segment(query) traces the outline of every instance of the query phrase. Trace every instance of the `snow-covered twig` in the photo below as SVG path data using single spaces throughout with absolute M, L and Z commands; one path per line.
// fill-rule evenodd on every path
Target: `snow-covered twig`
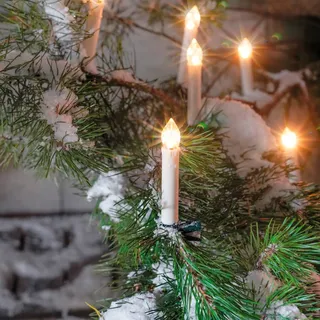
M 257 70 L 261 75 L 276 85 L 276 89 L 274 93 L 268 93 L 257 89 L 251 92 L 251 94 L 247 96 L 243 96 L 235 92 L 231 94 L 232 99 L 251 105 L 254 110 L 263 117 L 266 118 L 270 115 L 271 111 L 277 107 L 283 99 L 289 95 L 293 90 L 297 89 L 301 92 L 300 97 L 303 101 L 304 105 L 308 107 L 308 119 L 305 121 L 311 121 L 316 128 L 318 125 L 315 114 L 315 106 L 310 98 L 306 84 L 303 78 L 307 70 L 305 69 L 295 72 L 284 70 L 278 73 L 272 73 L 261 70 Z
M 87 198 L 90 202 L 94 198 L 103 198 L 99 206 L 101 210 L 105 213 L 109 215 L 110 219 L 115 222 L 119 222 L 119 218 L 117 214 L 116 206 L 123 198 L 125 190 L 125 184 L 126 182 L 123 176 L 116 171 L 111 171 L 105 174 L 101 174 L 91 189 L 87 192 Z
M 157 313 L 152 313 L 151 311 L 157 309 L 157 298 L 163 294 L 163 290 L 166 286 L 169 278 L 174 282 L 173 268 L 172 264 L 166 264 L 162 262 L 153 265 L 153 269 L 157 276 L 153 280 L 153 284 L 156 286 L 152 292 L 137 293 L 133 296 L 116 301 L 113 302 L 108 310 L 100 316 L 100 320 L 152 320 L 157 318 Z M 141 269 L 137 272 L 128 274 L 128 278 L 131 278 L 135 275 L 141 273 Z
M 6 75 L 10 75 L 14 76 L 17 75 L 40 76 L 41 78 L 49 80 L 49 82 L 55 84 L 59 83 L 62 77 L 66 79 L 79 79 L 83 77 L 82 71 L 76 66 L 65 60 L 55 60 L 51 59 L 49 54 L 45 53 L 41 53 L 34 55 L 26 51 L 12 50 L 6 54 L 4 59 L 0 63 L 0 72 Z
M 52 126 L 54 132 L 54 136 L 57 141 L 62 141 L 65 143 L 77 142 L 79 139 L 77 133 L 77 129 L 72 123 L 73 118 L 71 114 L 64 113 L 60 114 L 61 111 L 68 112 L 71 110 L 77 101 L 77 96 L 71 91 L 65 88 L 63 90 L 59 90 L 57 88 L 46 91 L 43 96 L 43 100 L 41 106 L 41 110 L 43 114 L 43 118 L 47 121 L 48 124 Z
M 256 295 L 256 300 L 262 309 L 264 309 L 269 295 L 276 291 L 281 285 L 281 282 L 274 277 L 271 273 L 264 271 L 256 270 L 249 272 L 249 273 L 246 279 L 246 283 L 249 289 L 253 289 Z M 283 301 L 279 300 L 272 303 L 269 308 L 263 311 L 261 315 L 261 319 L 266 320 L 278 320 L 282 319 L 293 320 L 302 320 L 308 318 L 300 311 L 296 305 L 292 304 L 287 304 Z
M 40 5 L 44 10 L 45 13 L 52 24 L 54 35 L 58 41 L 65 51 L 66 55 L 69 56 L 72 51 L 74 46 L 77 39 L 72 25 L 75 21 L 74 17 L 69 13 L 69 9 L 63 3 L 63 1 L 57 0 L 38 0 Z
M 309 96 L 305 81 L 303 79 L 303 71 L 293 72 L 287 70 L 283 70 L 278 73 L 272 73 L 261 70 L 257 71 L 268 79 L 274 82 L 278 85 L 277 89 L 274 94 L 271 101 L 270 101 L 265 104 L 259 109 L 259 113 L 264 116 L 268 116 L 274 107 L 289 93 L 295 88 L 299 88 L 302 94 L 303 99 L 308 102 Z

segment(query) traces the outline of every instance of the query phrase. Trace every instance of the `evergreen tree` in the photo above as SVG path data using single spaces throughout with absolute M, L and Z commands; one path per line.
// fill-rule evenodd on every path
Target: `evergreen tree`
M 105 7 L 104 13 L 108 26 L 108 32 L 97 55 L 88 58 L 83 46 L 85 41 L 95 36 L 87 29 L 88 5 L 74 1 L 41 0 L 14 1 L 4 4 L 2 22 L 6 26 L 0 43 L 1 59 L 0 157 L 2 166 L 11 163 L 36 170 L 39 175 L 46 177 L 59 173 L 74 181 L 80 189 L 87 190 L 90 198 L 99 197 L 94 215 L 99 221 L 111 249 L 98 266 L 101 272 L 112 273 L 120 296 L 118 301 L 97 302 L 95 317 L 107 319 L 316 319 L 320 307 L 315 285 L 320 257 L 319 232 L 319 187 L 301 182 L 290 184 L 287 177 L 298 168 L 285 164 L 286 156 L 279 148 L 263 154 L 259 145 L 275 139 L 260 115 L 264 116 L 287 94 L 300 89 L 299 98 L 311 104 L 305 94 L 304 83 L 300 77 L 283 88 L 283 78 L 264 72 L 264 78 L 280 84 L 272 98 L 260 108 L 251 108 L 238 100 L 211 98 L 207 96 L 215 81 L 209 66 L 204 93 L 208 108 L 202 119 L 192 126 L 186 125 L 187 105 L 187 90 L 173 79 L 155 85 L 137 78 L 122 45 L 122 39 L 138 28 L 180 44 L 165 28 L 166 24 L 176 25 L 184 15 L 186 3 L 174 5 L 164 1 L 139 1 L 129 14 L 119 0 Z M 179 223 L 169 227 L 161 224 L 161 130 L 171 116 L 179 125 L 181 134 L 180 157 Z M 231 143 L 242 127 L 235 123 L 226 132 L 221 119 L 237 112 L 241 126 L 253 126 L 260 134 L 249 139 L 257 139 L 257 159 L 240 160 L 249 151 Z M 208 8 L 201 22 L 205 30 L 213 23 L 219 25 L 226 13 L 227 1 L 202 1 L 202 8 Z M 229 61 L 225 50 L 208 50 L 207 56 Z M 140 25 L 134 18 L 140 14 L 147 18 L 148 26 Z M 242 123 L 241 115 L 247 115 L 249 123 Z

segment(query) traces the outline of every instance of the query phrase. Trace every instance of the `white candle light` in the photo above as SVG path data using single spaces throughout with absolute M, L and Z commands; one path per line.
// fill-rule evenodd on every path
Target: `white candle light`
M 193 39 L 187 51 L 188 69 L 188 111 L 187 117 L 188 125 L 194 125 L 199 114 L 201 110 L 201 98 L 202 80 L 201 75 L 202 77 L 202 65 L 203 53 L 201 48 L 196 39 Z
M 281 137 L 281 140 L 286 152 L 287 164 L 296 167 L 299 165 L 296 148 L 298 139 L 297 140 L 297 135 L 287 127 L 286 127 Z M 289 173 L 289 181 L 291 182 L 295 182 L 300 181 L 300 172 L 298 169 Z
M 197 6 L 194 6 L 187 14 L 185 20 L 185 25 L 183 41 L 180 59 L 179 69 L 178 71 L 177 82 L 182 85 L 186 83 L 186 69 L 187 71 L 186 60 L 187 50 L 191 43 L 192 39 L 196 37 L 200 23 L 201 18 L 200 13 Z
M 162 132 L 162 201 L 161 220 L 164 225 L 172 225 L 178 222 L 179 218 L 178 212 L 179 194 L 179 156 L 180 150 L 179 146 L 180 142 L 180 133 L 179 129 L 173 119 L 170 119 L 164 128 Z
M 88 0 L 88 15 L 85 28 L 87 33 L 92 34 L 92 35 L 84 40 L 82 44 L 82 49 L 85 49 L 83 54 L 86 59 L 85 60 L 86 70 L 93 73 L 97 73 L 96 62 L 94 58 L 96 54 L 98 45 L 99 35 L 100 28 L 103 15 L 104 5 L 104 0 Z
M 253 90 L 253 82 L 252 67 L 252 63 L 251 59 L 252 55 L 252 46 L 250 42 L 247 38 L 244 38 L 242 42 L 240 44 L 238 48 L 239 55 L 240 59 L 241 79 L 242 87 L 242 94 L 245 96 L 250 95 L 250 94 Z

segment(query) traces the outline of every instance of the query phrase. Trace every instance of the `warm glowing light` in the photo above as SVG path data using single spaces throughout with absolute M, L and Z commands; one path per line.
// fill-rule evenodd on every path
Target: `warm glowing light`
M 186 23 L 186 27 L 188 30 L 192 30 L 199 27 L 201 18 L 200 13 L 197 6 L 195 6 L 187 13 L 185 21 Z
M 180 132 L 178 127 L 172 118 L 168 121 L 162 132 L 162 141 L 163 145 L 169 149 L 171 149 L 178 148 L 180 143 Z
M 247 38 L 244 38 L 240 44 L 238 48 L 238 51 L 240 55 L 243 59 L 249 59 L 252 54 L 252 50 L 253 50 L 252 46 L 250 42 Z
M 193 39 L 187 51 L 187 56 L 188 64 L 193 65 L 202 65 L 203 53 L 203 52 L 199 44 L 196 39 Z
M 281 138 L 283 146 L 288 149 L 292 149 L 296 147 L 297 143 L 297 137 L 295 133 L 288 128 L 286 127 L 283 133 Z

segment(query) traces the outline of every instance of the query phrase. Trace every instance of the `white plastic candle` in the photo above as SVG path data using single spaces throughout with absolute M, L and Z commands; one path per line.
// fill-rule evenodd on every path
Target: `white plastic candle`
M 247 38 L 244 38 L 242 42 L 240 44 L 238 48 L 240 62 L 242 91 L 243 96 L 251 95 L 250 94 L 253 90 L 253 85 L 252 64 L 252 46 L 250 42 Z
M 200 23 L 201 18 L 200 13 L 196 5 L 187 13 L 185 20 L 185 25 L 184 34 L 181 53 L 180 60 L 179 69 L 178 71 L 177 82 L 182 85 L 186 83 L 187 79 L 186 78 L 186 73 L 187 69 L 186 60 L 187 50 L 191 43 L 192 39 L 194 39 L 197 35 L 198 30 Z
M 99 35 L 100 28 L 103 15 L 104 5 L 105 0 L 88 0 L 88 15 L 85 28 L 87 33 L 88 33 L 93 35 L 84 40 L 82 44 L 83 53 L 83 57 L 86 58 L 84 62 L 86 66 L 86 70 L 90 72 L 97 73 L 96 62 L 94 58 L 96 54 L 98 45 Z
M 178 212 L 179 192 L 179 156 L 180 150 L 179 146 L 180 142 L 180 133 L 179 129 L 173 119 L 170 119 L 164 128 L 162 132 L 162 201 L 161 220 L 164 225 L 172 225 L 178 222 L 179 218 Z
M 202 65 L 203 53 L 201 48 L 196 39 L 193 39 L 187 51 L 188 69 L 188 112 L 187 117 L 188 125 L 193 125 L 195 124 L 201 110 L 201 99 L 202 77 L 201 79 L 202 73 Z
M 285 149 L 285 155 L 287 159 L 287 164 L 295 167 L 299 166 L 298 158 L 297 153 L 297 135 L 287 127 L 286 127 L 281 137 L 281 141 Z M 291 182 L 295 182 L 300 181 L 300 172 L 298 169 L 289 173 L 289 181 Z

